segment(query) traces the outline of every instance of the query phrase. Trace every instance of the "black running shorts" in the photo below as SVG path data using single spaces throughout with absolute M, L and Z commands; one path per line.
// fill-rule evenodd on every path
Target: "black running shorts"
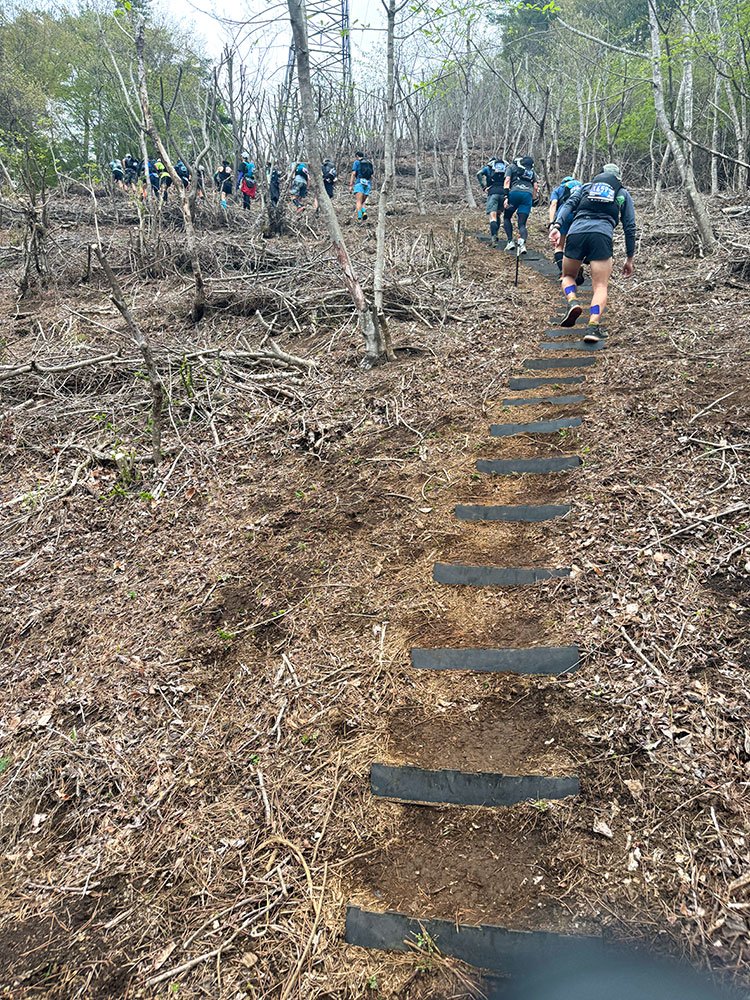
M 564 252 L 566 258 L 579 261 L 605 261 L 613 258 L 613 237 L 596 232 L 574 232 L 567 235 Z

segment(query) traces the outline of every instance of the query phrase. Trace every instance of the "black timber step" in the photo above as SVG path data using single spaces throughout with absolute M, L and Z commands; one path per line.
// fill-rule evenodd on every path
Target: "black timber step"
M 429 770 L 417 767 L 380 764 L 376 763 L 371 766 L 371 789 L 373 796 L 407 802 L 449 805 L 499 807 L 514 805 L 520 802 L 559 799 L 579 794 L 580 785 L 577 777 L 550 777 L 542 775 L 505 775 L 488 772 L 467 772 L 455 770 Z
M 600 938 L 566 935 L 543 931 L 518 931 L 494 925 L 462 925 L 450 920 L 412 918 L 396 912 L 378 913 L 350 905 L 347 910 L 345 938 L 348 944 L 371 949 L 410 952 L 427 934 L 440 953 L 460 960 L 476 968 L 509 975 L 518 975 L 540 967 L 552 970 L 556 963 L 575 961 L 583 969 L 609 955 L 613 947 Z
M 585 401 L 586 397 L 582 395 L 563 395 L 559 396 L 524 397 L 516 398 L 502 399 L 501 406 L 511 406 L 548 404 L 567 405 L 577 404 Z
M 548 342 L 542 342 L 538 345 L 540 349 L 547 350 L 570 350 L 590 352 L 605 350 L 608 346 L 603 340 L 596 343 L 588 343 L 581 340 L 575 341 L 560 342 L 556 341 Z
M 433 578 L 436 582 L 448 585 L 469 586 L 496 586 L 507 587 L 531 585 L 541 580 L 569 577 L 571 570 L 567 568 L 550 569 L 544 568 L 506 568 L 487 566 L 470 566 L 459 564 L 435 563 L 433 571 Z
M 529 675 L 557 675 L 576 670 L 580 663 L 580 652 L 576 645 L 566 647 L 484 648 L 464 648 L 450 649 L 446 648 L 426 649 L 415 648 L 411 650 L 411 664 L 416 669 L 447 670 L 465 670 L 483 673 L 511 673 Z
M 457 505 L 454 510 L 454 514 L 458 519 L 466 521 L 497 521 L 514 523 L 523 522 L 541 522 L 566 515 L 571 509 L 571 505 L 492 505 L 488 506 L 476 505 Z
M 538 273 L 559 283 L 560 279 L 560 273 L 554 261 L 535 250 L 529 249 L 526 254 L 519 255 L 520 262 L 526 266 L 530 267 Z M 509 260 L 515 262 L 516 252 L 505 252 L 507 240 L 500 238 L 497 249 L 502 251 Z M 591 279 L 587 277 L 585 282 L 579 286 L 579 292 L 591 290 Z M 484 234 L 477 234 L 478 241 L 487 244 L 491 243 L 491 236 Z
M 747 991 L 732 989 L 684 962 L 601 937 L 564 934 L 543 930 L 528 931 L 487 924 L 478 925 L 460 924 L 455 920 L 412 917 L 394 911 L 376 912 L 352 905 L 347 908 L 345 938 L 348 944 L 373 950 L 407 952 L 419 951 L 425 947 L 425 938 L 441 954 L 460 960 L 478 970 L 486 972 L 481 995 L 490 1000 L 667 1000 L 747 1000 Z
M 561 430 L 578 426 L 582 423 L 582 417 L 563 417 L 554 419 L 521 423 L 512 423 L 494 424 L 490 426 L 490 435 L 494 437 L 501 437 L 519 434 L 544 433 L 555 433 Z
M 597 359 L 593 357 L 562 357 L 554 358 L 544 357 L 546 358 L 528 359 L 524 360 L 523 367 L 532 370 L 537 370 L 587 367 L 595 364 Z
M 511 377 L 509 380 L 509 388 L 514 389 L 530 389 L 548 386 L 579 384 L 585 382 L 585 376 L 581 375 L 574 375 L 570 376 L 546 377 Z
M 582 459 L 577 456 L 556 456 L 545 458 L 486 460 L 477 460 L 476 465 L 477 471 L 489 474 L 500 475 L 525 474 L 545 474 L 559 472 L 579 467 L 582 463 Z

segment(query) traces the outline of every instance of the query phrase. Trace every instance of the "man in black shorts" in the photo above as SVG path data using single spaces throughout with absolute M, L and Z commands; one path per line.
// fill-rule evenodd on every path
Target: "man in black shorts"
M 480 185 L 486 194 L 486 213 L 489 220 L 490 237 L 492 246 L 496 247 L 498 243 L 499 217 L 504 208 L 506 199 L 505 185 L 506 169 L 507 165 L 502 159 L 494 158 L 476 174 Z
M 583 310 L 576 296 L 576 277 L 584 259 L 590 261 L 593 290 L 588 330 L 584 338 L 585 342 L 596 343 L 600 339 L 597 332 L 607 301 L 608 285 L 613 267 L 613 233 L 618 224 L 622 222 L 626 244 L 626 259 L 622 271 L 624 277 L 633 275 L 636 234 L 636 221 L 634 205 L 629 192 L 622 186 L 620 168 L 609 162 L 591 182 L 576 190 L 560 209 L 550 231 L 550 241 L 555 248 L 560 241 L 561 231 L 567 231 L 562 273 L 562 285 L 568 306 L 567 313 L 561 323 L 562 327 L 572 327 Z

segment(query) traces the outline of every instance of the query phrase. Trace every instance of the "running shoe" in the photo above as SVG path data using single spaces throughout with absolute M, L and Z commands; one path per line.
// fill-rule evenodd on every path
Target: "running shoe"
M 508 251 L 513 251 L 516 249 L 516 245 L 515 241 L 511 239 L 506 244 L 505 249 Z
M 590 323 L 583 338 L 584 342 L 590 344 L 599 343 L 601 338 L 599 332 L 599 324 L 595 323 Z
M 491 246 L 495 249 L 498 245 L 498 237 L 499 236 L 495 235 L 491 237 Z
M 575 299 L 568 301 L 568 307 L 565 316 L 560 323 L 560 326 L 564 328 L 569 328 L 575 326 L 575 324 L 582 312 L 582 305 Z
M 527 252 L 526 244 L 524 239 L 519 239 L 517 246 L 518 246 L 518 254 L 526 254 Z

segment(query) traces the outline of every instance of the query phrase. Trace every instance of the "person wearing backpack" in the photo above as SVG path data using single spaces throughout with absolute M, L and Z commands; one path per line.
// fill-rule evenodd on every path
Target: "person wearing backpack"
M 309 174 L 305 163 L 301 162 L 296 164 L 290 187 L 290 194 L 299 214 L 305 209 L 305 200 L 308 194 L 309 186 Z
M 245 161 L 240 165 L 239 176 L 239 189 L 243 198 L 243 210 L 249 210 L 257 194 L 257 183 L 255 179 L 255 164 L 251 161 Z
M 184 187 L 188 188 L 191 178 L 191 172 L 185 163 L 179 158 L 175 165 L 175 171 L 179 177 Z
M 337 170 L 335 165 L 331 159 L 325 159 L 322 165 L 322 172 L 324 188 L 328 197 L 334 199 L 335 186 L 337 179 Z
M 154 165 L 156 171 L 159 179 L 159 189 L 162 195 L 162 201 L 166 204 L 168 200 L 168 190 L 172 183 L 172 178 L 170 174 L 162 160 L 158 159 Z
M 213 176 L 214 183 L 217 190 L 220 194 L 220 200 L 222 209 L 227 210 L 227 197 L 232 194 L 233 185 L 232 182 L 232 169 L 228 161 L 223 160 L 221 168 L 217 169 Z
M 269 189 L 269 197 L 272 205 L 276 206 L 280 200 L 281 192 L 281 176 L 279 170 L 269 161 L 266 165 L 266 177 Z
M 123 158 L 124 178 L 124 186 L 126 190 L 135 188 L 140 166 L 139 160 L 129 153 Z
M 498 218 L 505 205 L 506 198 L 505 183 L 507 165 L 503 159 L 493 158 L 476 174 L 480 185 L 486 194 L 486 205 L 485 209 L 489 222 L 491 241 L 492 246 L 496 247 L 498 243 L 499 222 Z
M 125 175 L 122 161 L 118 159 L 115 159 L 110 162 L 110 168 L 115 186 L 119 187 L 120 189 L 124 189 L 124 179 Z
M 633 274 L 636 243 L 636 215 L 631 195 L 622 184 L 620 167 L 610 162 L 589 183 L 576 190 L 559 210 L 550 232 L 550 240 L 555 249 L 559 244 L 562 233 L 567 231 L 562 271 L 562 285 L 567 303 L 567 312 L 560 326 L 572 327 L 583 311 L 576 295 L 576 276 L 584 258 L 590 262 L 593 290 L 588 329 L 584 341 L 596 344 L 599 340 L 598 330 L 607 301 L 609 281 L 613 270 L 613 233 L 620 222 L 625 233 L 626 257 L 621 273 L 627 278 Z
M 552 228 L 559 210 L 562 206 L 575 191 L 582 186 L 582 182 L 569 175 L 562 179 L 561 183 L 553 190 L 550 197 L 549 214 L 549 228 Z M 562 265 L 566 235 L 562 231 L 557 249 L 554 254 L 554 259 L 559 272 L 562 273 Z
M 358 220 L 363 221 L 367 219 L 366 201 L 372 190 L 372 181 L 374 170 L 372 162 L 364 152 L 358 151 L 355 155 L 350 178 L 349 190 L 355 192 L 357 215 Z
M 503 222 L 507 238 L 506 250 L 516 250 L 520 254 L 526 254 L 526 241 L 528 236 L 527 223 L 534 201 L 538 194 L 538 181 L 534 166 L 534 159 L 530 156 L 523 156 L 510 165 L 506 171 L 505 186 L 507 197 Z M 513 238 L 513 215 L 517 212 L 519 237 L 517 243 Z

